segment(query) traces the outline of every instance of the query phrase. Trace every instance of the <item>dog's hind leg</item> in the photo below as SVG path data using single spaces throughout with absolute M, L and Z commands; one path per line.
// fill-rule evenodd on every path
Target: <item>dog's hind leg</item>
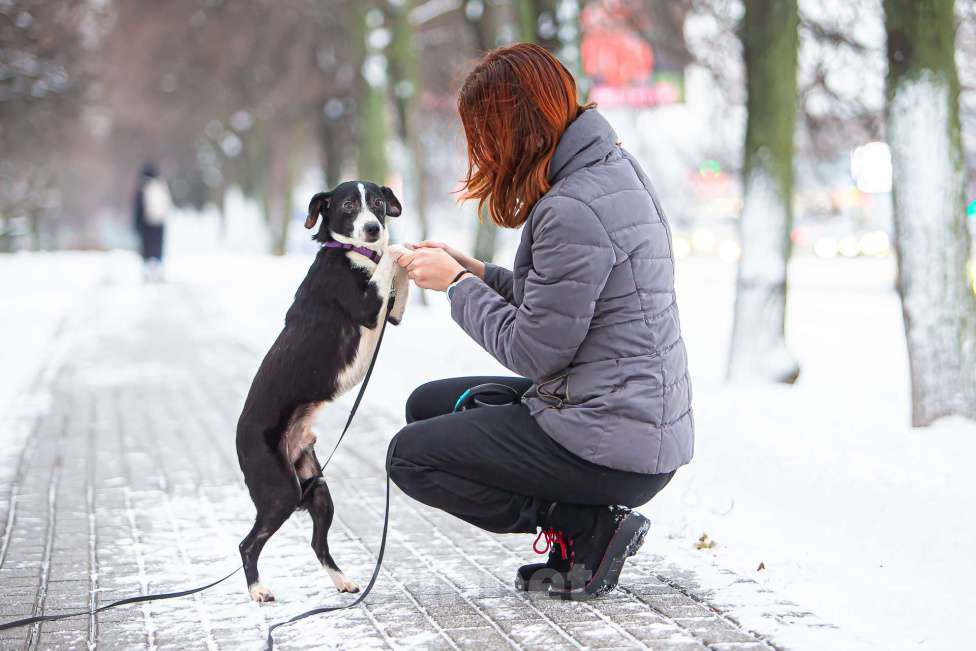
M 359 592 L 360 588 L 356 582 L 349 579 L 343 574 L 330 554 L 328 542 L 328 532 L 334 518 L 334 505 L 325 479 L 319 475 L 307 492 L 303 504 L 308 510 L 313 522 L 313 532 L 311 545 L 320 563 L 326 571 L 338 591 L 353 593 Z M 303 456 L 309 455 L 313 458 L 304 462 L 310 466 L 313 462 L 317 468 L 318 462 L 314 458 L 314 453 L 309 449 Z
M 257 514 L 254 525 L 239 546 L 249 593 L 252 600 L 259 602 L 274 601 L 274 595 L 261 583 L 258 567 L 258 559 L 267 541 L 284 523 L 298 507 L 301 497 L 301 490 L 294 472 L 286 466 L 280 458 L 269 458 L 264 467 L 266 474 L 260 478 L 260 495 L 255 495 L 253 487 L 252 494 L 257 510 Z
M 274 596 L 269 589 L 261 583 L 258 568 L 258 560 L 262 550 L 268 540 L 284 523 L 294 510 L 294 506 L 282 507 L 268 512 L 259 512 L 252 528 L 239 546 L 249 593 L 252 600 L 259 602 L 274 601 Z

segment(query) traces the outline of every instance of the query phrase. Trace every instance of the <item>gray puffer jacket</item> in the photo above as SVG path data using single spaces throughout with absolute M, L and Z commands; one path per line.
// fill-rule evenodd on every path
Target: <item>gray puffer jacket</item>
M 622 470 L 654 474 L 672 471 L 692 459 L 694 433 L 689 375 L 676 304 L 670 229 L 649 181 L 635 160 L 617 144 L 617 136 L 603 116 L 591 108 L 580 115 L 564 132 L 549 167 L 550 190 L 536 203 L 524 225 L 513 272 L 488 264 L 484 283 L 469 277 L 452 289 L 451 307 L 453 319 L 504 366 L 536 383 L 523 400 L 544 431 L 569 451 L 596 464 Z

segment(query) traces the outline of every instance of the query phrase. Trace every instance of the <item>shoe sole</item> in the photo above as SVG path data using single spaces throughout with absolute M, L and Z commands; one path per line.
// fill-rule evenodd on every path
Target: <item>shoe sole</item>
M 527 580 L 517 571 L 514 584 L 517 590 L 525 592 L 544 592 L 548 590 L 552 582 L 551 576 L 536 580 Z M 542 565 L 540 563 L 540 570 Z
M 583 601 L 599 597 L 612 591 L 617 585 L 619 577 L 626 559 L 635 555 L 642 546 L 650 527 L 650 521 L 645 517 L 632 511 L 622 521 L 612 537 L 602 560 L 595 573 L 583 587 L 569 590 L 554 590 L 550 587 L 548 593 L 550 597 L 564 600 Z
M 515 581 L 515 588 L 520 591 L 527 592 L 541 592 L 548 591 L 551 584 L 551 580 L 544 580 L 536 582 L 530 581 L 526 581 L 519 576 Z

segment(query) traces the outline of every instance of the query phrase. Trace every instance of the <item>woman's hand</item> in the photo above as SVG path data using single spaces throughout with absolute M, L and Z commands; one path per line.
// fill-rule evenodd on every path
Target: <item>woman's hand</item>
M 432 289 L 438 291 L 445 291 L 459 273 L 467 269 L 444 249 L 439 248 L 416 245 L 411 253 L 401 255 L 396 262 L 407 270 L 409 278 L 413 280 L 418 287 L 425 289 Z
M 442 242 L 427 240 L 412 245 L 413 249 L 427 248 L 433 248 L 440 249 L 446 252 L 463 267 L 477 276 L 484 281 L 485 265 L 483 262 L 461 252 L 449 245 Z

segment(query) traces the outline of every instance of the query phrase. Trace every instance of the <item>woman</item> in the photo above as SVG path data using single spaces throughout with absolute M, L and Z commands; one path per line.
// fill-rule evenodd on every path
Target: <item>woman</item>
M 675 300 L 670 230 L 649 181 L 603 117 L 590 106 L 579 106 L 574 78 L 549 52 L 532 44 L 519 44 L 489 53 L 467 77 L 457 103 L 467 139 L 469 162 L 463 197 L 479 199 L 496 225 L 523 229 L 513 271 L 477 261 L 444 244 L 423 241 L 399 261 L 419 287 L 448 292 L 453 318 L 473 339 L 519 377 L 466 377 L 431 382 L 415 390 L 406 406 L 408 425 L 391 441 L 388 464 L 392 479 L 406 494 L 491 532 L 545 535 L 548 562 L 520 567 L 515 584 L 524 590 L 547 589 L 552 596 L 583 600 L 613 589 L 625 558 L 637 552 L 649 523 L 630 509 L 648 502 L 693 455 L 691 392 Z M 467 388 L 487 382 L 505 384 L 518 396 L 515 404 L 451 412 Z

